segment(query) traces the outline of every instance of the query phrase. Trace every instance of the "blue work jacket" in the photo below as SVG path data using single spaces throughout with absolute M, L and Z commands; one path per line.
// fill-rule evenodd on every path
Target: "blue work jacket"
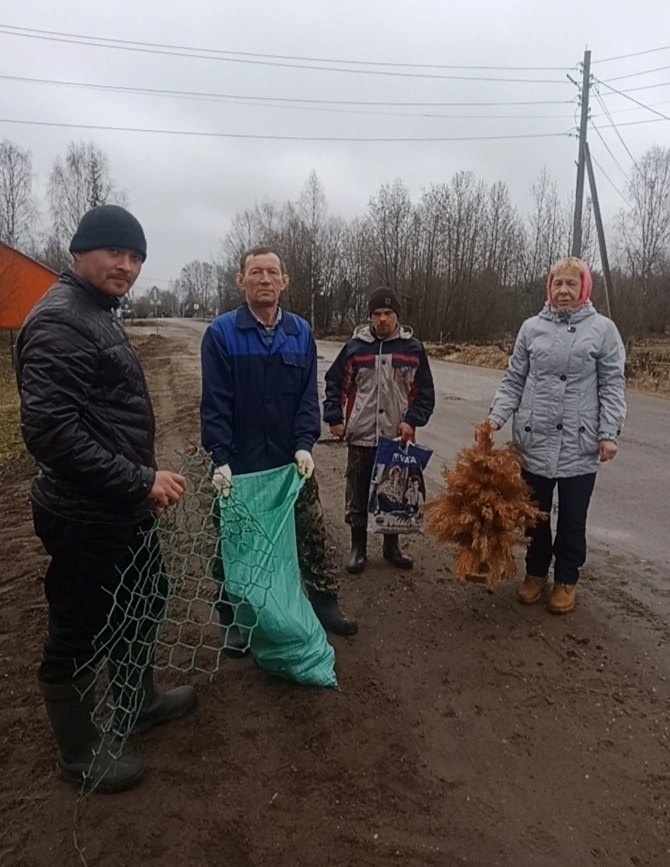
M 245 303 L 235 310 L 217 317 L 206 330 L 201 347 L 202 379 L 201 421 L 202 446 L 211 456 L 215 466 L 230 465 L 233 474 L 272 469 L 292 462 L 298 449 L 311 451 L 321 431 L 317 384 L 317 360 L 315 344 L 309 324 L 299 316 L 284 311 L 270 347 L 263 339 L 262 327 Z

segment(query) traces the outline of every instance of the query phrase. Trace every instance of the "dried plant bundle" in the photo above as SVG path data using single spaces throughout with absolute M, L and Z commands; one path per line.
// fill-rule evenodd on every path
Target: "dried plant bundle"
M 460 451 L 454 467 L 443 471 L 445 487 L 435 500 L 426 503 L 426 530 L 441 543 L 455 546 L 456 579 L 495 585 L 507 576 L 516 574 L 515 548 L 527 546 L 526 529 L 549 517 L 533 503 L 531 489 L 522 477 L 522 458 L 514 446 L 494 447 L 489 422 L 482 422 L 475 428 L 475 444 Z

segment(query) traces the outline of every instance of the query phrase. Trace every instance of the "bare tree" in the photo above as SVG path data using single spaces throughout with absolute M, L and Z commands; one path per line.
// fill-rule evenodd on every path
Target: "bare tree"
M 533 186 L 534 206 L 524 222 L 512 203 L 507 187 L 501 181 L 488 187 L 469 172 L 458 172 L 447 182 L 429 186 L 415 205 L 402 181 L 382 185 L 371 198 L 365 216 L 346 222 L 329 215 L 319 178 L 312 171 L 298 200 L 280 206 L 264 201 L 236 216 L 224 243 L 222 259 L 214 263 L 213 291 L 219 309 L 227 309 L 238 301 L 231 287 L 241 251 L 256 244 L 274 245 L 281 251 L 292 282 L 283 300 L 289 308 L 316 323 L 319 328 L 345 330 L 365 319 L 368 290 L 382 282 L 396 289 L 402 300 L 404 316 L 422 338 L 477 341 L 509 341 L 523 318 L 536 312 L 543 299 L 543 286 L 549 265 L 569 252 L 572 208 L 569 200 L 561 201 L 557 187 L 544 169 Z M 668 207 L 670 169 L 668 152 L 655 149 L 642 160 L 634 206 L 623 222 L 624 252 L 617 277 L 620 286 L 631 288 L 632 275 L 645 275 L 647 297 L 656 301 L 648 306 L 657 324 L 667 321 L 670 259 L 670 217 Z M 597 262 L 591 203 L 587 200 L 584 211 L 583 256 L 588 263 Z M 195 281 L 182 280 L 182 287 L 194 293 Z
M 368 208 L 368 217 L 372 246 L 371 250 L 373 274 L 376 282 L 383 283 L 396 290 L 402 290 L 406 272 L 408 249 L 407 241 L 412 228 L 412 206 L 409 191 L 399 178 L 392 185 L 384 184 L 376 195 L 371 197 Z
M 325 195 L 321 184 L 315 171 L 311 171 L 298 202 L 298 212 L 306 228 L 308 284 L 310 300 L 310 320 L 313 328 L 316 328 L 316 299 L 322 290 L 324 281 L 323 255 L 325 242 L 325 228 L 327 213 Z
M 34 226 L 37 216 L 37 208 L 32 192 L 33 171 L 31 153 L 4 139 L 0 144 L 0 241 L 25 251 L 34 247 Z
M 655 278 L 666 269 L 670 261 L 670 149 L 653 146 L 640 160 L 637 170 L 632 176 L 628 191 L 632 206 L 631 210 L 620 216 L 620 227 L 626 263 L 631 276 L 639 285 L 641 292 L 641 302 L 649 301 L 654 289 Z
M 337 277 L 338 283 L 336 291 L 337 304 L 335 308 L 339 322 L 343 325 L 355 326 L 365 320 L 367 292 L 373 282 L 372 271 L 372 245 L 369 221 L 358 218 L 342 228 L 338 258 Z
M 181 300 L 184 311 L 192 315 L 199 315 L 214 314 L 217 302 L 217 278 L 215 265 L 209 262 L 194 260 L 183 267 L 175 288 Z
M 126 194 L 118 189 L 110 174 L 109 161 L 105 153 L 92 143 L 84 144 L 71 142 L 63 159 L 57 156 L 52 169 L 48 184 L 49 205 L 52 221 L 51 244 L 65 250 L 76 229 L 81 218 L 90 208 L 109 203 L 126 205 Z
M 568 255 L 570 234 L 568 214 L 562 206 L 556 185 L 551 179 L 545 166 L 532 187 L 534 206 L 528 218 L 523 248 L 522 280 L 525 296 L 522 302 L 522 315 L 529 315 L 538 308 L 538 289 L 542 286 L 549 268 L 559 258 Z
M 663 331 L 670 323 L 670 149 L 653 146 L 634 167 L 628 189 L 628 196 L 631 206 L 629 210 L 621 212 L 618 217 L 618 246 L 615 256 L 618 265 L 615 297 L 618 322 L 627 336 L 652 331 Z

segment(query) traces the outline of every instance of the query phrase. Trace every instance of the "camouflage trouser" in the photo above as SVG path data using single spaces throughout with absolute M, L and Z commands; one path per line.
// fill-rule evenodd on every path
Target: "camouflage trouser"
M 327 537 L 324 513 L 320 500 L 318 484 L 314 474 L 304 485 L 297 499 L 294 510 L 298 560 L 301 576 L 306 586 L 315 590 L 333 594 L 337 594 L 339 590 L 339 581 Z M 223 582 L 224 576 L 222 559 L 218 545 L 213 565 L 213 577 L 216 581 Z M 218 500 L 214 500 L 213 519 L 215 527 L 219 531 L 220 519 Z M 225 612 L 229 607 L 224 589 L 221 599 L 216 605 L 220 612 Z
M 368 519 L 368 504 L 369 492 L 376 452 L 376 447 L 365 447 L 349 445 L 346 473 L 345 512 L 345 522 L 352 527 L 359 528 L 367 527 Z
M 298 559 L 301 573 L 304 583 L 315 590 L 336 594 L 340 587 L 327 536 L 324 512 L 320 499 L 318 484 L 314 474 L 305 484 L 295 505 L 295 519 Z

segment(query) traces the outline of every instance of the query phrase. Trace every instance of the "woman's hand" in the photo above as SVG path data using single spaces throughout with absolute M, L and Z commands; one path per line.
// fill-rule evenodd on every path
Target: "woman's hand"
M 618 451 L 618 446 L 616 442 L 605 440 L 603 440 L 598 443 L 598 453 L 600 462 L 605 462 L 614 459 Z

